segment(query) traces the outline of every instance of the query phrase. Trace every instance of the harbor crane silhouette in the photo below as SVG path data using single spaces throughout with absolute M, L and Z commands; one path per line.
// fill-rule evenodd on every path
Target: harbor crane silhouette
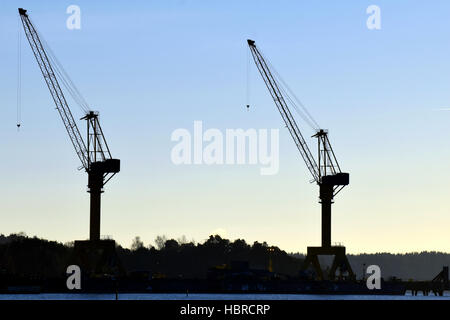
M 307 247 L 307 255 L 303 267 L 305 270 L 312 265 L 319 279 L 335 279 L 338 268 L 341 274 L 348 273 L 349 278 L 354 278 L 354 274 L 346 256 L 345 247 L 341 245 L 336 246 L 332 246 L 331 241 L 331 209 L 334 198 L 343 188 L 349 184 L 349 173 L 342 172 L 330 143 L 327 130 L 321 129 L 317 129 L 316 134 L 312 136 L 318 139 L 317 149 L 318 153 L 317 162 L 313 156 L 289 108 L 288 103 L 296 107 L 295 100 L 288 96 L 289 89 L 286 90 L 282 85 L 284 83 L 276 73 L 272 70 L 253 40 L 248 39 L 247 42 L 254 61 L 276 105 L 308 169 L 319 187 L 319 197 L 321 205 L 322 225 L 322 242 L 320 247 Z M 334 256 L 333 263 L 329 271 L 328 275 L 324 275 L 318 258 L 322 255 L 330 255 Z
M 90 194 L 90 231 L 89 238 L 91 242 L 100 242 L 101 194 L 106 183 L 116 174 L 120 171 L 120 160 L 112 158 L 109 148 L 100 125 L 98 113 L 90 110 L 74 85 L 60 65 L 36 30 L 29 17 L 26 10 L 19 8 L 18 10 L 26 36 L 52 97 L 61 118 L 78 157 L 81 161 L 82 167 L 88 174 L 88 191 Z M 79 120 L 86 120 L 87 125 L 86 138 L 86 143 L 81 135 L 57 78 L 59 78 L 65 87 L 78 103 L 79 102 L 84 106 L 85 116 Z

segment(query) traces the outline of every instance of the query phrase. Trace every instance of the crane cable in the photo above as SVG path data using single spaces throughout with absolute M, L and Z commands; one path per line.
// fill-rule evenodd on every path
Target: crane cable
M 53 52 L 50 47 L 47 43 L 42 35 L 36 30 L 36 31 L 48 57 L 52 64 L 52 68 L 55 73 L 55 75 L 60 81 L 66 89 L 73 100 L 80 108 L 85 114 L 89 112 L 90 109 L 88 104 L 75 85 Z
M 260 52 L 261 55 L 266 62 L 274 76 L 281 84 L 279 88 L 283 95 L 291 104 L 294 108 L 297 114 L 314 130 L 318 130 L 320 127 L 316 120 L 312 116 L 303 104 L 289 87 L 276 70 L 267 58 Z
M 246 106 L 248 111 L 250 107 L 250 73 L 251 67 L 250 69 L 251 59 L 251 55 L 250 50 L 246 50 L 247 54 L 247 61 L 246 86 Z
M 18 132 L 21 126 L 21 19 L 19 15 L 18 20 L 18 26 L 17 59 L 17 90 L 16 95 L 17 93 L 16 100 L 17 98 L 16 105 L 16 124 Z
M 48 54 L 49 59 L 52 63 L 53 70 L 55 71 L 55 75 L 60 81 L 69 93 L 72 98 L 84 113 L 86 113 L 89 111 L 89 107 L 86 101 L 81 94 L 60 63 L 51 49 L 41 37 L 41 41 L 45 49 Z

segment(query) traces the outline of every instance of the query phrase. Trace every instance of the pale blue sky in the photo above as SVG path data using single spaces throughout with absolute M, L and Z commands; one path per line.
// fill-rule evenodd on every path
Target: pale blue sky
M 113 155 L 122 160 L 122 172 L 107 185 L 103 200 L 102 234 L 112 236 L 124 246 L 129 246 L 133 237 L 139 235 L 147 245 L 160 233 L 175 238 L 183 235 L 201 242 L 214 230 L 223 229 L 228 237 L 264 241 L 290 251 L 306 252 L 306 246 L 320 244 L 320 208 L 317 202 L 318 187 L 309 183 L 310 176 L 253 64 L 251 68 L 251 109 L 246 111 L 246 92 L 247 38 L 253 39 L 322 127 L 327 128 L 342 168 L 350 173 L 351 184 L 338 196 L 334 207 L 332 240 L 345 243 L 349 252 L 450 250 L 449 158 L 450 112 L 436 110 L 450 105 L 450 3 L 446 1 L 404 1 L 230 1 L 38 1 L 3 1 L 0 5 L 0 94 L 1 98 L 0 127 L 2 164 L 0 168 L 0 233 L 25 232 L 31 235 L 62 241 L 87 238 L 88 234 L 88 195 L 85 191 L 88 176 L 76 170 L 79 164 L 30 49 L 22 32 L 22 130 L 16 131 L 17 7 L 28 9 L 30 17 L 93 109 L 100 111 L 104 131 Z M 178 128 L 192 128 L 194 120 L 202 120 L 205 128 L 280 128 L 280 170 L 277 176 L 260 176 L 258 166 L 175 166 L 170 162 L 171 132 Z M 381 8 L 381 30 L 367 30 L 365 9 L 373 3 Z M 66 9 L 71 3 L 81 7 L 81 30 L 68 30 Z M 306 138 L 314 133 L 300 122 Z M 83 113 L 73 104 L 76 119 Z

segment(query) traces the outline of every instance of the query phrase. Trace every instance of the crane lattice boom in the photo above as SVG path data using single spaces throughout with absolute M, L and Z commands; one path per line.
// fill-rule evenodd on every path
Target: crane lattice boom
M 317 163 L 314 158 L 291 112 L 287 101 L 294 101 L 289 97 L 283 97 L 288 94 L 281 87 L 266 61 L 253 40 L 247 40 L 254 61 L 285 123 L 307 167 L 317 184 L 321 185 L 324 183 L 333 185 L 335 191 L 339 192 L 343 186 L 348 184 L 348 174 L 341 173 L 340 168 L 328 138 L 327 131 L 319 129 L 314 136 L 318 138 L 318 158 Z
M 319 168 L 313 156 L 294 119 L 282 94 L 278 84 L 262 55 L 257 48 L 254 41 L 247 40 L 255 63 L 277 107 L 302 157 L 305 162 L 308 169 L 317 183 L 321 182 L 320 181 Z
M 84 168 L 87 170 L 89 166 L 88 153 L 86 146 L 77 126 L 62 90 L 57 80 L 55 73 L 37 32 L 24 9 L 19 9 L 21 19 L 24 29 L 27 38 L 43 76 L 49 89 L 55 104 L 77 154 Z

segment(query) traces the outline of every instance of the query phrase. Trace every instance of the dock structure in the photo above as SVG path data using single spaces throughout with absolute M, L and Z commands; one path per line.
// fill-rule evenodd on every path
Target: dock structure
M 435 277 L 430 281 L 414 281 L 406 283 L 406 290 L 411 292 L 414 297 L 421 291 L 424 296 L 428 296 L 431 292 L 436 296 L 443 296 L 445 290 L 450 290 L 449 275 L 449 266 L 444 266 L 441 272 Z

